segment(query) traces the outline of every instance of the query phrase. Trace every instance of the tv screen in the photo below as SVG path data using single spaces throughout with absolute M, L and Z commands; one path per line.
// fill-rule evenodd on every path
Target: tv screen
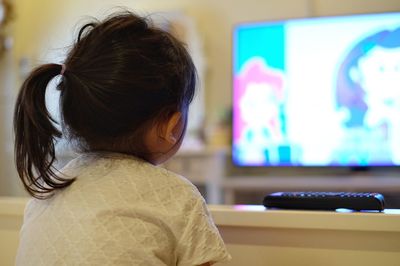
M 233 133 L 232 154 L 234 164 L 241 166 L 370 166 L 400 166 L 400 13 L 384 13 L 331 17 L 296 19 L 274 22 L 243 23 L 234 27 L 233 36 Z

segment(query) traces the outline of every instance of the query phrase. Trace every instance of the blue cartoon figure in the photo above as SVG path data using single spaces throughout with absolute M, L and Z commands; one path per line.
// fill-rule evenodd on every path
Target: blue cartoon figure
M 383 165 L 400 164 L 400 28 L 381 30 L 361 40 L 354 45 L 347 54 L 340 67 L 337 75 L 336 96 L 338 110 L 343 114 L 342 125 L 343 136 L 342 143 L 335 152 L 334 160 L 340 164 L 349 164 L 357 166 L 370 165 Z

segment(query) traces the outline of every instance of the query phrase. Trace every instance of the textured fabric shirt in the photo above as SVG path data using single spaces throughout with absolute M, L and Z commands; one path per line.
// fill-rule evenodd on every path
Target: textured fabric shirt
M 120 154 L 100 153 L 91 153 L 82 155 L 68 164 L 61 172 L 69 177 L 76 177 L 76 181 L 68 187 L 57 192 L 51 198 L 44 200 L 31 199 L 25 210 L 24 222 L 20 234 L 20 243 L 16 259 L 17 265 L 167 265 L 197 265 L 209 262 L 227 261 L 230 257 L 218 232 L 209 214 L 204 201 L 196 188 L 186 179 L 165 169 L 153 165 L 134 157 Z

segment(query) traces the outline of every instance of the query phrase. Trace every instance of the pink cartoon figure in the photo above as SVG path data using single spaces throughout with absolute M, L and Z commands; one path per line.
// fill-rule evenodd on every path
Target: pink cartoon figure
M 285 142 L 284 121 L 283 111 L 285 97 L 284 84 L 284 79 L 282 71 L 277 69 L 271 68 L 263 58 L 253 57 L 246 62 L 237 76 L 234 80 L 235 93 L 234 94 L 236 104 L 234 107 L 234 117 L 236 126 L 234 133 L 235 144 L 234 148 L 239 150 L 240 158 L 238 158 L 240 162 L 252 165 L 261 165 L 267 163 L 272 164 L 280 162 L 282 156 L 281 151 L 276 147 Z

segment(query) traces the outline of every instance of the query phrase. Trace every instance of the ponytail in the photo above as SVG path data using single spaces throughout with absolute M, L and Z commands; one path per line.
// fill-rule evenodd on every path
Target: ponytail
M 35 69 L 24 82 L 18 96 L 14 112 L 15 155 L 16 167 L 20 178 L 29 194 L 40 199 L 49 198 L 54 190 L 69 186 L 75 179 L 66 179 L 57 175 L 57 171 L 53 165 L 55 159 L 55 140 L 63 135 L 55 126 L 56 122 L 51 116 L 47 110 L 45 100 L 46 88 L 51 79 L 60 74 L 63 66 L 56 64 L 46 64 Z

